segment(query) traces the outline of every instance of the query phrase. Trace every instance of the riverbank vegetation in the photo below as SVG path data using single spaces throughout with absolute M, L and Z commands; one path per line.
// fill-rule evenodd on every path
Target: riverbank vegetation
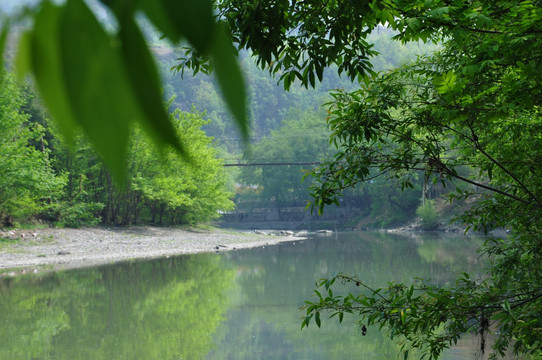
M 81 136 L 75 137 L 72 146 L 67 145 L 34 96 L 30 87 L 20 88 L 9 73 L 4 72 L 1 77 L 0 150 L 0 217 L 3 227 L 14 226 L 17 222 L 42 221 L 59 226 L 78 227 L 83 225 L 148 223 L 165 225 L 194 224 L 218 217 L 218 210 L 232 210 L 231 192 L 227 191 L 224 170 L 209 137 L 200 128 L 208 123 L 198 111 L 184 112 L 176 110 L 170 113 L 170 119 L 177 133 L 186 140 L 184 159 L 173 149 L 159 150 L 141 129 L 133 128 L 127 155 L 127 166 L 123 181 L 114 178 L 89 143 Z

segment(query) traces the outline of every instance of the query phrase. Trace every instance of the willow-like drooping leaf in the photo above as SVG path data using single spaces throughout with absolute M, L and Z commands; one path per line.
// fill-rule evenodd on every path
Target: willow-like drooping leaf
M 244 137 L 248 136 L 248 123 L 246 105 L 246 92 L 242 74 L 236 59 L 231 40 L 217 27 L 212 14 L 212 7 L 210 1 L 200 0 L 189 0 L 185 1 L 165 0 L 150 1 L 140 0 L 139 5 L 140 9 L 145 12 L 151 21 L 171 40 L 175 42 L 184 37 L 201 53 L 209 53 L 213 57 L 216 74 L 224 99 Z
M 182 144 L 178 140 L 176 136 L 177 132 L 172 125 L 169 116 L 166 111 L 162 101 L 160 89 L 161 85 L 154 61 L 141 33 L 132 16 L 122 20 L 119 36 L 122 42 L 122 54 L 124 63 L 133 89 L 144 116 L 140 118 L 145 128 L 153 137 L 156 143 L 163 141 L 177 149 L 181 154 L 185 154 Z
M 132 122 L 142 116 L 126 74 L 126 66 L 122 60 L 119 48 L 98 22 L 84 2 L 77 0 L 68 0 L 65 7 L 60 10 L 62 14 L 59 29 L 61 64 L 69 102 L 72 106 L 76 121 L 84 130 L 110 169 L 119 179 L 123 178 L 130 126 Z
M 26 71 L 32 71 L 41 94 L 44 101 L 54 116 L 67 142 L 72 143 L 76 126 L 74 117 L 68 97 L 62 66 L 59 33 L 59 25 L 61 13 L 60 8 L 46 1 L 35 17 L 34 22 L 34 29 L 23 35 L 20 42 L 19 55 L 17 61 L 19 78 L 23 77 Z M 28 57 L 25 61 L 24 56 Z
M 248 125 L 246 105 L 246 93 L 242 74 L 234 54 L 234 50 L 231 46 L 231 42 L 223 32 L 219 31 L 213 48 L 213 55 L 215 62 L 215 68 L 217 79 L 222 91 L 223 96 L 229 109 L 234 116 L 245 139 L 248 135 Z
M 136 20 L 137 10 L 141 10 L 168 39 L 174 42 L 187 39 L 197 51 L 212 55 L 215 59 L 217 73 L 226 101 L 243 133 L 247 134 L 247 121 L 243 80 L 228 38 L 219 32 L 213 16 L 211 2 L 207 0 L 191 0 L 183 1 L 163 0 L 149 1 L 101 0 L 115 15 L 120 26 L 118 33 L 107 33 L 83 0 L 68 0 L 63 4 L 58 5 L 49 0 L 44 0 L 33 16 L 34 26 L 21 37 L 16 63 L 18 77 L 23 78 L 28 72 L 32 72 L 45 103 L 57 121 L 66 141 L 71 142 L 77 128 L 81 127 L 117 179 L 122 179 L 125 170 L 126 152 L 131 124 L 137 121 L 144 126 L 159 146 L 170 145 L 183 153 L 183 146 L 172 126 L 170 119 L 163 107 L 160 78 L 155 64 Z
M 201 53 L 207 52 L 212 45 L 216 29 L 216 25 L 213 17 L 211 1 L 205 0 L 186 0 L 182 1 L 172 0 L 139 0 L 138 6 L 162 33 L 173 42 L 178 42 L 184 37 Z

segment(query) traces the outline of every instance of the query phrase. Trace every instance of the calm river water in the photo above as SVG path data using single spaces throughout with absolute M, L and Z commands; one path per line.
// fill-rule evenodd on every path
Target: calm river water
M 433 283 L 445 285 L 454 280 L 456 273 L 465 271 L 477 277 L 481 265 L 475 252 L 480 241 L 459 235 L 429 234 L 406 235 L 364 232 L 351 232 L 318 236 L 302 241 L 275 246 L 216 254 L 201 254 L 149 261 L 136 261 L 107 266 L 0 280 L 0 359 L 210 359 L 214 360 L 297 359 L 311 360 L 360 359 L 402 359 L 397 344 L 388 340 L 375 329 L 369 328 L 368 335 L 363 337 L 353 318 L 346 318 L 340 326 L 335 318 L 325 319 L 320 330 L 313 325 L 300 331 L 301 307 L 305 299 L 311 299 L 315 280 L 341 272 L 357 274 L 369 284 L 382 287 L 389 281 L 409 281 L 416 277 L 431 278 Z M 475 337 L 468 336 L 441 359 L 475 359 L 478 343 Z

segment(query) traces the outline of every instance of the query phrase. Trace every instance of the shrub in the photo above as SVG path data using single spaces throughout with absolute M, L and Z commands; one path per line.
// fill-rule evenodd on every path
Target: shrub
M 422 204 L 417 208 L 416 213 L 420 218 L 421 222 L 421 226 L 423 230 L 432 230 L 437 229 L 439 216 L 435 206 L 435 200 L 426 200 L 424 204 Z

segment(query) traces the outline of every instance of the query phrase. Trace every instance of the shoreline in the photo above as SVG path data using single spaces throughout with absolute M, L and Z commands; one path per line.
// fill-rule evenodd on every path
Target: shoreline
M 149 259 L 206 252 L 219 252 L 273 245 L 283 242 L 302 240 L 305 238 L 293 235 L 277 236 L 223 229 L 203 230 L 190 230 L 144 226 L 134 226 L 123 228 L 42 229 L 36 230 L 19 230 L 11 235 L 20 239 L 12 243 L 4 243 L 0 248 L 0 277 L 21 275 L 28 273 L 38 273 L 96 266 L 115 263 L 121 261 Z

